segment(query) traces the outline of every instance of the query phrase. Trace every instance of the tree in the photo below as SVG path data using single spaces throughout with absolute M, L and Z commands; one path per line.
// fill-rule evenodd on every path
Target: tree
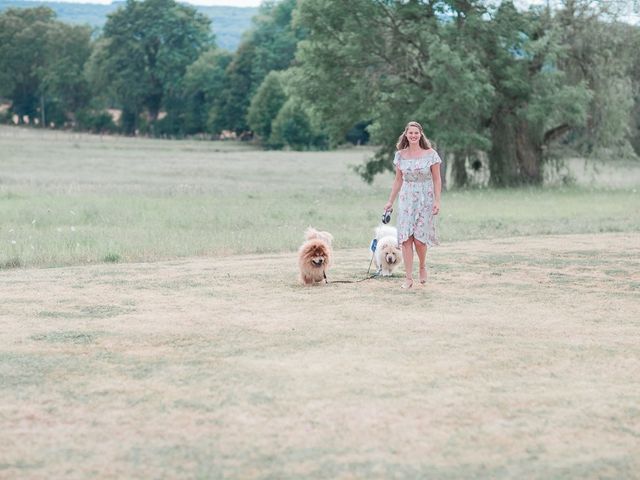
M 251 99 L 269 72 L 287 69 L 293 61 L 298 42 L 304 35 L 304 31 L 292 25 L 292 14 L 296 5 L 296 0 L 284 0 L 279 2 L 267 1 L 262 4 L 257 15 L 253 20 L 254 26 L 241 44 L 226 71 L 226 81 L 221 101 L 211 113 L 211 127 L 218 131 L 225 129 L 234 130 L 238 133 L 248 130 L 247 116 Z
M 11 100 L 11 111 L 17 115 L 21 124 L 26 116 L 32 121 L 38 119 L 43 127 L 53 120 L 58 124 L 63 123 L 67 118 L 68 113 L 76 110 L 88 101 L 88 91 L 82 72 L 90 51 L 90 31 L 88 27 L 68 25 L 55 20 L 55 13 L 46 6 L 26 9 L 9 9 L 0 14 L 0 95 Z
M 49 103 L 49 112 L 46 118 L 58 124 L 65 120 L 69 115 L 73 115 L 88 104 L 91 98 L 89 86 L 84 73 L 84 67 L 91 54 L 91 30 L 86 26 L 78 26 L 70 25 L 60 22 L 53 22 L 47 30 L 45 48 L 45 62 L 40 71 L 41 82 L 39 91 L 42 99 L 41 105 L 42 111 L 40 116 L 45 117 L 44 107 Z M 53 115 L 57 107 L 58 117 L 56 122 Z
M 187 68 L 184 80 L 184 92 L 186 101 L 185 112 L 185 134 L 209 131 L 208 123 L 210 112 L 216 109 L 220 102 L 225 83 L 225 71 L 232 58 L 231 54 L 215 49 L 209 49 L 201 54 L 199 58 Z
M 487 72 L 476 59 L 476 52 L 458 47 L 461 38 L 454 25 L 444 24 L 437 19 L 448 5 L 444 2 L 373 2 L 369 0 L 357 0 L 347 3 L 334 0 L 301 2 L 296 20 L 308 31 L 308 39 L 299 43 L 298 65 L 295 69 L 292 82 L 294 94 L 304 103 L 305 107 L 325 125 L 333 144 L 343 141 L 347 132 L 361 120 L 372 121 L 368 129 L 374 143 L 384 144 L 373 159 L 359 169 L 365 180 L 371 180 L 375 174 L 391 168 L 390 156 L 398 134 L 410 119 L 421 122 L 430 136 L 437 135 L 440 146 L 447 142 L 447 151 L 461 153 L 488 145 L 487 134 L 482 122 L 491 104 L 492 90 Z M 458 2 L 471 5 L 469 16 L 482 17 L 484 10 L 472 5 L 479 2 Z
M 640 157 L 640 55 L 635 54 L 630 66 L 630 76 L 632 83 L 632 91 L 634 104 L 632 110 L 632 119 L 629 128 L 630 129 L 629 136 L 632 146 L 636 155 Z M 630 51 L 635 52 L 640 51 L 640 29 L 634 27 L 627 32 L 628 43 Z
M 216 102 L 209 113 L 209 125 L 212 133 L 218 133 L 224 130 L 232 130 L 238 133 L 248 130 L 246 115 L 247 110 L 252 93 L 251 84 L 251 70 L 253 58 L 254 46 L 250 43 L 242 43 L 225 71 L 224 86 L 220 97 L 220 101 Z
M 261 138 L 266 145 L 270 145 L 270 139 L 272 128 L 272 123 L 285 103 L 287 98 L 283 87 L 281 79 L 282 74 L 276 71 L 272 71 L 266 77 L 251 100 L 250 106 L 247 117 L 249 126 L 253 132 Z
M 294 150 L 307 150 L 313 148 L 322 148 L 326 146 L 326 139 L 324 135 L 315 128 L 311 120 L 300 103 L 297 102 L 296 99 L 290 98 L 282 107 L 273 121 L 271 134 L 269 140 L 269 144 L 274 148 L 281 148 L 286 146 Z
M 23 117 L 27 116 L 33 121 L 38 115 L 38 108 L 40 101 L 39 92 L 40 88 L 42 67 L 45 63 L 46 47 L 46 32 L 55 15 L 51 9 L 44 7 L 39 7 L 31 9 L 8 9 L 0 15 L 0 95 L 12 100 L 11 111 L 18 115 L 19 123 L 23 123 Z
M 292 16 L 298 0 L 269 0 L 262 3 L 257 15 L 253 19 L 254 27 L 249 35 L 248 42 L 252 44 L 254 48 L 253 62 L 251 68 L 251 92 L 255 92 L 269 72 L 276 70 L 286 70 L 294 59 L 299 40 L 304 37 L 304 31 L 292 24 Z
M 369 130 L 375 142 L 384 145 L 373 159 L 361 167 L 360 173 L 369 181 L 377 173 L 391 168 L 390 155 L 395 139 L 408 120 L 418 120 L 442 148 L 459 159 L 477 149 L 490 152 L 491 182 L 497 186 L 542 183 L 542 168 L 553 143 L 587 126 L 595 87 L 584 79 L 573 78 L 567 66 L 567 51 L 552 11 L 543 7 L 520 13 L 508 0 L 493 8 L 492 3 L 479 0 L 386 1 L 356 0 L 345 2 L 334 0 L 304 0 L 299 7 L 297 22 L 308 31 L 308 37 L 300 45 L 293 83 L 295 95 L 325 123 L 333 141 L 337 142 L 352 125 L 360 120 L 373 119 Z M 453 173 L 460 185 L 465 181 L 464 165 L 456 162 Z
M 584 82 L 592 93 L 587 113 L 587 120 L 584 126 L 573 132 L 572 145 L 584 154 L 596 157 L 600 156 L 604 150 L 609 150 L 616 155 L 627 156 L 632 154 L 632 148 L 629 142 L 632 110 L 634 103 L 633 82 L 639 78 L 633 69 L 638 57 L 634 44 L 639 35 L 639 28 L 616 21 L 623 3 L 614 1 L 595 4 L 587 0 L 563 0 L 562 7 L 554 17 L 554 25 L 560 41 L 567 53 L 561 58 L 562 68 L 574 83 Z
M 504 2 L 497 10 L 487 35 L 480 37 L 484 62 L 491 73 L 492 83 L 497 93 L 491 117 L 488 121 L 491 132 L 490 166 L 491 182 L 494 186 L 506 186 L 522 184 L 541 184 L 543 177 L 542 167 L 551 144 L 573 129 L 586 123 L 586 112 L 591 94 L 586 84 L 572 82 L 562 68 L 563 50 L 556 37 L 549 10 L 531 10 L 525 14 L 518 12 L 511 2 Z
M 291 69 L 293 94 L 300 99 L 308 110 L 325 124 L 332 145 L 340 142 L 351 127 L 362 119 L 374 118 L 385 113 L 395 116 L 397 111 L 392 106 L 403 94 L 385 83 L 391 76 L 384 76 L 385 69 L 391 70 L 394 66 L 386 51 L 379 51 L 377 47 L 386 42 L 388 36 L 376 22 L 383 22 L 380 5 L 366 0 L 355 0 L 348 2 L 323 0 L 300 2 L 295 17 L 296 24 L 307 31 L 307 38 L 299 42 L 297 55 L 298 63 Z M 380 100 L 382 90 L 386 90 L 385 103 L 377 103 L 385 112 L 373 111 L 371 103 Z M 407 87 L 394 80 L 395 87 L 402 88 Z M 380 124 L 374 124 L 373 131 L 384 127 Z M 389 123 L 399 123 L 387 116 Z
M 194 8 L 171 0 L 127 0 L 126 5 L 110 15 L 104 27 L 103 40 L 98 45 L 94 55 L 94 80 L 99 83 L 95 86 L 106 88 L 122 107 L 124 127 L 127 133 L 133 133 L 137 125 L 138 115 L 146 109 L 152 123 L 156 122 L 161 108 L 167 108 L 170 115 L 180 105 L 181 83 L 187 67 L 195 61 L 203 51 L 213 46 L 213 37 L 210 31 L 210 20 Z

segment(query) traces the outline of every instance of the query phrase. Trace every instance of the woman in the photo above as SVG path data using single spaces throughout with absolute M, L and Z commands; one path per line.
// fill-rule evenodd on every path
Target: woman
M 412 121 L 408 123 L 396 146 L 397 150 L 393 162 L 396 173 L 389 200 L 384 207 L 385 211 L 390 210 L 399 192 L 399 201 L 397 218 L 398 244 L 402 247 L 406 276 L 403 288 L 407 289 L 413 287 L 413 251 L 414 245 L 419 259 L 419 279 L 421 284 L 426 283 L 427 274 L 425 265 L 427 248 L 438 244 L 435 229 L 435 215 L 439 214 L 440 206 L 441 183 L 440 170 L 441 159 L 426 137 L 420 124 Z

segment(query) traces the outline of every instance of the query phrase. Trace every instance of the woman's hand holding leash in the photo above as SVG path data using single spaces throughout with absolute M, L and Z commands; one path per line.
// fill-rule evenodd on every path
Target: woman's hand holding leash
M 433 215 L 437 215 L 439 213 L 440 209 L 440 204 L 439 202 L 435 202 L 432 209 L 432 213 Z
M 385 211 L 383 212 L 381 220 L 384 225 L 388 224 L 391 220 L 391 214 L 393 210 L 392 208 L 390 209 L 385 209 Z

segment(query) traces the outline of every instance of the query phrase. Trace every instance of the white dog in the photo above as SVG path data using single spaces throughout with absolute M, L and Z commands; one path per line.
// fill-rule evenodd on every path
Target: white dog
M 375 260 L 378 271 L 380 271 L 382 276 L 391 276 L 393 271 L 402 260 L 402 250 L 398 247 L 397 234 L 397 228 L 386 225 L 380 225 L 375 230 L 375 236 L 377 243 L 375 254 Z

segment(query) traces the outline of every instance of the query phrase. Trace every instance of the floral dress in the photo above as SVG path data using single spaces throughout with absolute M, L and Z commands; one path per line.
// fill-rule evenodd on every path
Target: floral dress
M 432 213 L 435 198 L 433 181 L 430 166 L 441 163 L 441 159 L 435 150 L 431 149 L 418 158 L 403 158 L 401 152 L 397 151 L 392 163 L 402 171 L 403 182 L 399 194 L 397 223 L 398 243 L 402 244 L 413 235 L 415 239 L 429 246 L 433 246 L 438 244 L 435 228 L 435 217 Z

